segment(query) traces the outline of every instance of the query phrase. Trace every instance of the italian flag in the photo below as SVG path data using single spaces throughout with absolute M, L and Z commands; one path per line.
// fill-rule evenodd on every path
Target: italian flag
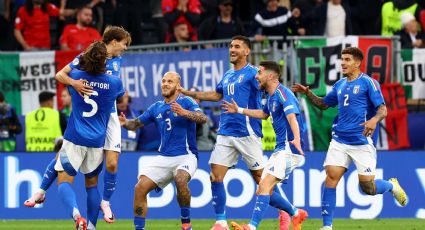
M 38 96 L 40 92 L 45 91 L 56 92 L 58 96 L 62 90 L 63 86 L 57 86 L 54 77 L 57 71 L 70 62 L 79 52 L 48 51 L 46 52 L 27 52 L 4 54 L 0 55 L 0 79 L 0 89 L 5 95 L 6 101 L 14 106 L 18 114 L 25 114 L 39 107 Z M 61 104 L 60 97 L 57 97 L 57 101 L 56 105 L 60 107 Z
M 401 53 L 402 60 L 401 71 L 402 73 L 400 74 L 401 78 L 400 81 L 403 85 L 405 89 L 407 98 L 416 99 L 425 99 L 425 49 L 404 49 Z

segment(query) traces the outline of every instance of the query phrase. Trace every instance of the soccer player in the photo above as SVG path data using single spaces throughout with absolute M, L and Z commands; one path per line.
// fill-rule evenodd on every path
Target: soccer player
M 154 189 L 158 190 L 162 189 L 174 180 L 177 188 L 177 199 L 181 209 L 181 216 L 182 230 L 192 230 L 190 219 L 190 205 L 191 195 L 188 183 L 193 176 L 197 168 L 196 124 L 206 123 L 207 119 L 206 115 L 202 112 L 198 105 L 192 98 L 184 96 L 177 91 L 181 79 L 179 74 L 175 72 L 168 72 L 163 76 L 161 88 L 164 99 L 153 104 L 141 115 L 137 119 L 127 120 L 122 112 L 119 118 L 121 124 L 127 129 L 134 130 L 147 124 L 154 122 L 159 130 L 161 137 L 161 144 L 159 148 L 160 155 L 155 158 L 150 164 L 142 169 L 138 178 L 138 182 L 135 187 L 134 196 L 134 224 L 136 230 L 141 230 L 145 229 L 145 220 L 147 212 L 147 194 Z
M 258 72 L 256 78 L 259 82 L 259 88 L 266 91 L 267 95 L 267 102 L 263 109 L 249 109 L 239 108 L 236 102 L 232 98 L 232 103 L 227 101 L 223 101 L 222 107 L 225 113 L 242 114 L 252 117 L 262 119 L 266 119 L 271 115 L 273 128 L 276 134 L 276 144 L 275 149 L 268 161 L 263 173 L 257 192 L 257 197 L 250 224 L 241 226 L 235 222 L 231 222 L 231 226 L 236 230 L 253 230 L 257 229 L 269 205 L 271 195 L 276 184 L 287 179 L 295 168 L 304 163 L 304 156 L 303 148 L 305 144 L 302 138 L 307 130 L 300 112 L 299 104 L 293 93 L 287 88 L 279 83 L 280 73 L 280 67 L 276 62 L 270 61 L 264 61 L 260 63 Z M 301 225 L 308 215 L 306 211 L 296 208 L 284 198 L 286 202 L 282 208 L 292 216 L 293 228 L 295 230 L 301 229 Z M 290 149 L 288 141 L 293 145 Z
M 80 70 L 72 70 L 69 74 L 71 78 L 76 79 L 85 78 L 88 85 L 92 86 L 92 94 L 81 97 L 77 91 L 69 86 L 69 88 L 72 99 L 72 112 L 70 117 L 68 126 L 65 132 L 62 147 L 59 152 L 59 156 L 54 168 L 58 173 L 58 193 L 60 198 L 64 204 L 67 213 L 76 221 L 76 230 L 95 229 L 96 224 L 99 211 L 100 195 L 97 187 L 98 175 L 102 168 L 103 156 L 103 147 L 105 142 L 107 125 L 115 100 L 123 95 L 124 91 L 121 80 L 115 77 L 111 77 L 105 73 L 105 63 L 107 56 L 107 49 L 104 43 L 99 41 L 92 44 L 80 57 Z M 71 186 L 79 169 L 85 176 L 85 182 L 87 194 L 87 205 L 88 227 L 86 219 L 81 216 L 76 200 L 76 195 Z
M 236 165 L 240 154 L 250 170 L 255 181 L 259 184 L 264 166 L 262 149 L 261 144 L 261 120 L 240 114 L 221 113 L 220 118 L 220 122 L 216 144 L 209 161 L 211 169 L 211 185 L 214 209 L 216 216 L 216 221 L 212 228 L 214 230 L 229 229 L 225 212 L 226 200 L 226 194 L 223 180 L 229 168 Z M 195 92 L 186 90 L 180 87 L 179 90 L 184 94 L 199 100 L 216 101 L 224 100 L 228 101 L 235 100 L 241 108 L 252 109 L 261 109 L 261 92 L 259 89 L 258 81 L 254 78 L 257 72 L 257 68 L 249 64 L 247 60 L 250 53 L 250 40 L 246 37 L 238 35 L 232 38 L 229 48 L 230 61 L 235 68 L 226 72 L 214 91 L 206 92 Z M 273 192 L 271 198 L 270 205 L 277 208 L 282 206 L 286 203 L 277 192 Z
M 336 203 L 336 188 L 339 181 L 353 160 L 357 169 L 360 186 L 363 192 L 369 195 L 381 194 L 390 191 L 401 206 L 405 206 L 408 202 L 408 197 L 395 178 L 392 178 L 388 181 L 380 179 L 375 179 L 375 174 L 377 159 L 374 144 L 377 140 L 378 132 L 374 132 L 380 121 L 386 117 L 387 113 L 385 102 L 380 89 L 379 83 L 360 71 L 360 65 L 363 59 L 363 53 L 359 48 L 353 47 L 349 47 L 342 50 L 342 58 L 341 62 L 342 72 L 345 77 L 336 82 L 331 90 L 324 98 L 320 98 L 310 91 L 309 87 L 296 84 L 292 87 L 292 90 L 306 95 L 312 103 L 315 106 L 322 110 L 332 107 L 338 106 L 338 114 L 334 121 L 332 137 L 324 164 L 326 171 L 326 177 L 325 184 L 322 196 L 322 209 L 323 225 L 322 230 L 331 230 L 332 226 L 333 216 Z
M 106 158 L 106 169 L 104 175 L 104 183 L 103 198 L 100 205 L 104 216 L 104 220 L 109 223 L 113 223 L 115 219 L 110 206 L 109 201 L 116 187 L 118 159 L 121 148 L 121 130 L 115 104 L 108 123 L 107 135 L 104 147 Z M 105 29 L 102 40 L 106 44 L 108 56 L 106 63 L 106 73 L 111 76 L 116 78 L 120 77 L 121 55 L 123 51 L 127 49 L 131 42 L 131 38 L 129 33 L 121 27 L 114 26 L 110 26 Z M 92 86 L 85 84 L 85 80 L 79 79 L 71 79 L 68 75 L 71 70 L 80 68 L 80 54 L 69 64 L 57 73 L 56 78 L 60 82 L 73 87 L 80 95 L 92 93 Z M 56 163 L 55 158 L 47 167 L 39 190 L 23 204 L 28 207 L 34 207 L 34 205 L 45 201 L 45 193 L 57 176 L 57 172 L 53 168 Z

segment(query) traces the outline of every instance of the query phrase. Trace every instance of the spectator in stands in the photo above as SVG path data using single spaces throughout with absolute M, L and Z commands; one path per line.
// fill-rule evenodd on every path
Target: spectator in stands
M 386 36 L 391 36 L 402 29 L 401 18 L 401 14 L 405 12 L 409 12 L 415 16 L 419 16 L 420 9 L 415 1 L 416 0 L 393 0 L 387 2 L 383 4 L 381 11 L 382 22 L 381 29 L 381 35 Z
M 425 36 L 424 32 L 420 31 L 418 31 L 419 27 L 418 23 L 415 18 L 414 15 L 408 12 L 404 12 L 401 16 L 401 21 L 403 29 L 399 32 L 401 44 L 401 47 L 404 49 L 421 48 L 425 48 Z
M 245 35 L 245 33 L 242 21 L 237 17 L 232 17 L 233 5 L 233 0 L 220 0 L 218 7 L 219 11 L 219 15 L 213 16 L 208 18 L 203 21 L 199 27 L 199 40 L 229 39 L 237 35 Z
M 197 147 L 199 151 L 211 151 L 213 148 L 217 137 L 217 133 L 214 127 L 214 124 L 211 117 L 212 115 L 212 111 L 207 109 L 203 108 L 203 112 L 207 115 L 207 122 L 202 124 L 196 124 L 196 135 Z M 197 87 L 193 87 L 189 90 L 192 91 L 197 92 L 199 91 Z M 198 103 L 196 104 L 200 104 L 201 101 L 197 99 L 194 100 Z
M 307 16 L 306 21 L 310 24 L 309 29 L 310 30 L 309 34 L 314 35 L 331 37 L 340 36 L 344 36 L 352 34 L 352 29 L 350 9 L 348 5 L 349 4 L 342 0 L 330 0 L 329 2 L 323 3 L 318 6 Z
M 288 33 L 291 35 L 299 36 L 303 36 L 306 35 L 305 23 L 304 22 L 302 14 L 301 8 L 299 5 L 295 4 L 294 5 L 292 9 L 292 15 L 289 19 L 288 22 L 290 26 L 289 29 Z M 294 28 L 297 30 L 293 31 L 292 32 L 292 28 Z
M 136 151 L 140 136 L 141 132 L 141 128 L 134 131 L 125 129 L 124 127 L 121 127 L 121 150 L 124 151 Z M 126 91 L 123 97 L 122 97 L 117 100 L 117 111 L 119 116 L 122 113 L 124 113 L 127 119 L 132 119 L 136 118 L 141 114 L 134 110 L 130 107 L 131 99 L 128 94 L 128 91 Z
M 55 144 L 55 139 L 63 135 L 64 132 L 67 125 L 67 120 L 65 115 L 54 109 L 54 97 L 56 94 L 48 91 L 44 91 L 39 94 L 39 98 L 40 108 L 28 113 L 25 118 L 25 133 L 26 151 L 30 152 L 49 151 L 53 151 Z
M 178 23 L 174 25 L 173 30 L 173 34 L 171 37 L 170 43 L 179 43 L 183 44 L 192 41 L 189 33 L 189 29 L 186 23 Z M 179 46 L 181 47 L 176 47 L 176 50 L 185 51 L 189 51 L 193 48 L 195 48 L 196 47 L 186 46 Z
M 201 12 L 199 0 L 162 0 L 162 10 L 165 18 L 169 26 L 169 28 L 173 28 L 177 24 L 183 23 L 187 25 L 189 32 L 191 40 L 194 41 L 198 40 L 196 28 L 200 21 L 200 16 Z M 171 33 L 166 37 L 166 42 L 170 42 Z
M 82 7 L 77 10 L 77 24 L 70 24 L 65 27 L 62 34 L 60 38 L 60 44 L 61 50 L 83 50 L 87 47 L 94 41 L 101 40 L 101 36 L 99 32 L 95 29 L 91 27 L 92 23 L 92 9 L 87 5 Z
M 60 111 L 62 113 L 68 118 L 69 118 L 72 111 L 72 103 L 71 96 L 67 88 L 66 87 L 62 90 L 61 94 L 62 108 Z
M 60 15 L 70 15 L 74 13 L 74 11 L 68 10 L 60 10 L 52 4 L 47 2 L 47 0 L 26 0 L 25 5 L 19 8 L 15 22 L 15 27 L 14 34 L 16 39 L 25 51 L 36 50 L 47 50 L 51 48 L 50 29 L 50 17 L 57 17 Z
M 15 151 L 16 147 L 16 135 L 22 132 L 22 127 L 15 110 L 10 104 L 6 103 L 5 98 L 2 92 L 0 92 L 0 152 L 10 152 Z
M 285 39 L 288 34 L 288 28 L 289 26 L 288 21 L 291 16 L 291 12 L 285 7 L 281 7 L 278 0 L 266 0 L 267 5 L 265 9 L 256 14 L 254 18 L 254 23 L 252 33 L 255 34 L 255 41 L 261 41 L 265 39 L 265 36 L 283 36 Z M 293 28 L 294 32 L 298 29 Z

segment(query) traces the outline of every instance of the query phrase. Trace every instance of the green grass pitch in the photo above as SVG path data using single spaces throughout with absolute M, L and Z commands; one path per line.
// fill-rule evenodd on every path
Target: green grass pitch
M 334 222 L 334 229 L 341 230 L 425 230 L 425 220 L 417 219 L 388 219 L 366 220 L 336 219 Z M 0 229 L 15 230 L 65 230 L 73 229 L 75 224 L 70 220 L 0 220 Z M 176 230 L 180 229 L 180 224 L 179 220 L 147 220 L 146 229 L 151 230 Z M 100 219 L 96 228 L 100 230 L 105 229 L 134 229 L 132 220 L 117 220 L 117 222 L 113 224 L 108 224 Z M 206 220 L 192 219 L 193 230 L 209 230 L 214 220 Z M 278 230 L 278 220 L 270 219 L 266 219 L 260 225 L 259 230 Z M 308 219 L 303 225 L 303 230 L 318 230 L 321 225 L 321 219 Z M 245 222 L 248 220 L 239 220 L 239 223 Z

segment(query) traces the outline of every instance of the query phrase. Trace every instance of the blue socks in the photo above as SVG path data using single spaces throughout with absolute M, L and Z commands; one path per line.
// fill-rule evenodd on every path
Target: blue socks
M 295 213 L 297 209 L 287 200 L 283 197 L 280 194 L 277 189 L 277 186 L 275 186 L 275 188 L 270 198 L 270 206 L 274 207 L 280 210 L 282 210 L 286 212 L 291 216 L 293 216 Z
M 189 223 L 190 223 L 190 207 L 181 207 L 181 222 L 182 224 Z
M 145 228 L 145 219 L 144 217 L 134 216 L 134 220 L 135 230 L 144 230 Z
M 86 187 L 87 197 L 87 216 L 88 222 L 91 222 L 95 227 L 97 222 L 97 221 L 100 210 L 100 204 L 101 200 L 100 198 L 100 194 L 98 190 L 97 186 L 93 186 L 95 187 Z
M 214 209 L 216 216 L 216 220 L 218 221 L 222 220 L 226 220 L 225 208 L 226 202 L 226 194 L 223 182 L 211 182 L 212 197 Z
M 68 182 L 64 182 L 58 185 L 58 190 L 59 196 L 65 206 L 66 213 L 69 214 L 74 220 L 75 214 L 79 214 L 78 205 L 77 205 L 75 193 L 71 186 Z M 78 211 L 78 213 L 75 212 Z
M 107 172 L 109 171 L 105 170 L 104 179 L 104 185 L 103 196 L 103 200 L 108 201 L 110 201 L 110 199 L 116 188 L 116 182 L 117 174 L 115 173 Z
M 376 190 L 376 194 L 382 194 L 386 192 L 391 191 L 393 188 L 393 186 L 391 182 L 384 180 L 380 179 L 376 179 L 375 182 Z
M 322 199 L 322 210 L 323 226 L 332 226 L 333 216 L 336 204 L 336 188 L 330 188 L 324 187 Z
M 269 205 L 270 200 L 270 196 L 268 195 L 258 195 L 257 198 L 255 205 L 250 223 L 252 225 L 258 228 L 259 223 L 260 223 L 264 216 L 266 212 Z
M 49 164 L 46 169 L 43 177 L 42 182 L 40 186 L 40 189 L 47 191 L 58 175 L 57 171 L 55 171 L 54 167 L 56 163 L 57 159 L 53 159 Z

